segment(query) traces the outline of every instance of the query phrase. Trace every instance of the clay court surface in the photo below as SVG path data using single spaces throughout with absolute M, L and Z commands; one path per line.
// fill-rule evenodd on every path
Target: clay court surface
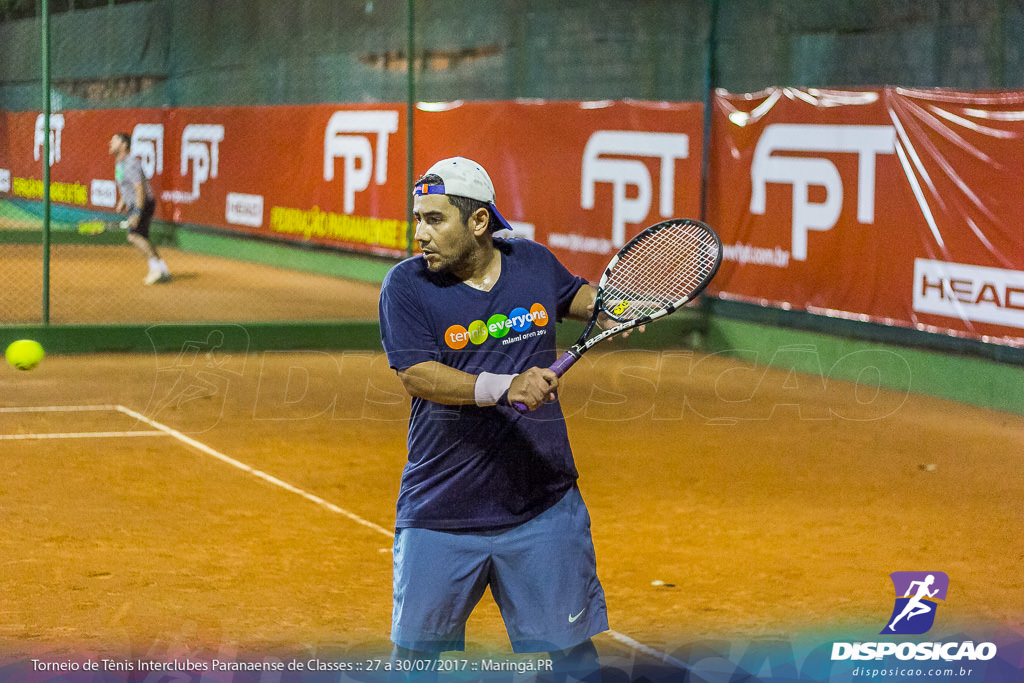
M 376 319 L 379 287 L 370 284 L 199 254 L 166 247 L 159 248 L 174 277 L 172 284 L 147 286 L 142 283 L 148 271 L 145 259 L 132 247 L 124 245 L 55 245 L 51 247 L 50 282 L 50 319 L 52 324 L 108 323 L 115 324 L 137 324 L 146 322 L 319 320 Z M 40 323 L 43 286 L 41 246 L 3 244 L 0 259 L 4 272 L 0 273 L 0 323 Z
M 3 530 L 0 558 L 0 653 L 3 659 L 77 652 L 118 657 L 182 654 L 233 657 L 330 651 L 381 655 L 388 652 L 391 594 L 390 532 L 402 464 L 408 402 L 380 352 L 223 352 L 209 339 L 185 340 L 180 353 L 48 356 L 35 372 L 0 371 L 0 518 Z M 874 639 L 892 610 L 894 570 L 938 570 L 950 575 L 950 592 L 934 635 L 988 627 L 1024 629 L 1024 542 L 1022 538 L 1024 418 L 873 386 L 870 371 L 859 386 L 686 351 L 636 351 L 615 342 L 586 356 L 567 378 L 562 396 L 593 529 L 614 634 L 597 639 L 602 653 L 629 650 L 620 635 L 664 653 L 703 639 L 786 639 L 809 633 L 842 633 L 858 639 Z M 335 305 L 340 290 L 358 318 L 373 317 L 374 287 L 296 274 L 281 288 L 264 285 L 269 268 L 239 274 L 266 300 L 292 286 L 322 309 Z M 179 255 L 167 262 L 193 277 L 150 291 L 132 281 L 114 287 L 135 296 L 175 298 L 210 281 L 207 257 Z M 509 652 L 494 602 L 486 596 L 469 624 L 469 654 Z

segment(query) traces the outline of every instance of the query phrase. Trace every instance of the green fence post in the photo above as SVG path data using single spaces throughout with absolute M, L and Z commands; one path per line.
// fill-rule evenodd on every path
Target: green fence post
M 407 256 L 413 256 L 413 225 L 412 221 L 413 205 L 412 191 L 414 180 L 414 123 L 415 101 L 415 39 L 414 6 L 415 0 L 408 0 L 407 5 L 408 9 L 407 58 L 407 199 L 406 219 L 408 223 L 407 232 Z
M 50 323 L 50 179 L 51 172 L 50 161 L 51 148 L 50 135 L 51 97 L 50 92 L 50 33 L 48 0 L 41 0 L 42 53 L 41 58 L 43 97 L 43 152 L 42 156 L 43 168 L 43 215 L 42 236 L 43 248 L 42 319 L 44 326 Z
M 700 195 L 700 219 L 706 222 L 710 172 L 711 130 L 713 119 L 713 110 L 715 93 L 718 78 L 716 56 L 717 42 L 718 0 L 711 0 L 709 24 L 706 47 L 703 130 Z

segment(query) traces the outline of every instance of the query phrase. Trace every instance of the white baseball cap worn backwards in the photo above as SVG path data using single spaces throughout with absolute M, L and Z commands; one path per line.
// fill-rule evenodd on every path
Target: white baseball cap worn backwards
M 439 194 L 461 196 L 487 203 L 489 209 L 497 224 L 493 226 L 493 230 L 507 229 L 512 231 L 512 227 L 494 206 L 496 197 L 493 185 L 487 173 L 478 163 L 463 157 L 453 157 L 436 162 L 424 175 L 436 175 L 442 179 L 442 184 L 419 183 L 414 189 L 414 195 Z

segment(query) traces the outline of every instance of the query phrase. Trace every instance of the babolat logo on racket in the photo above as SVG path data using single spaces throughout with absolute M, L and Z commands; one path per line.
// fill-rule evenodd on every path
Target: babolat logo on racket
M 933 626 L 939 600 L 945 601 L 949 586 L 949 578 L 945 573 L 936 571 L 926 572 L 913 572 L 903 571 L 890 574 L 896 593 L 895 605 L 887 626 L 879 633 L 909 635 L 924 634 Z
M 534 303 L 529 309 L 518 307 L 506 314 L 494 314 L 485 321 L 481 320 L 474 321 L 465 326 L 456 324 L 449 327 L 445 332 L 444 339 L 447 346 L 456 350 L 464 348 L 470 343 L 479 346 L 490 338 L 501 339 L 504 344 L 520 340 L 521 336 L 510 337 L 511 333 L 526 333 L 534 326 L 543 327 L 547 325 L 549 317 L 545 307 L 539 303 Z

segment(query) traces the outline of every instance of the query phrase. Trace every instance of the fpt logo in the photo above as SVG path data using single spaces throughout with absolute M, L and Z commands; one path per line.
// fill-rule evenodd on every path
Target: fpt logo
M 924 634 L 933 627 L 939 600 L 945 601 L 949 586 L 949 578 L 945 573 L 936 571 L 924 572 L 893 572 L 890 576 L 894 585 L 896 597 L 893 611 L 886 626 L 880 633 L 910 635 Z
M 43 113 L 36 118 L 34 136 L 34 159 L 37 161 L 41 160 L 42 152 L 45 146 L 46 138 L 49 137 L 49 166 L 53 166 L 61 160 L 61 143 L 62 133 L 65 127 L 65 118 L 63 114 L 51 114 L 49 122 L 49 131 L 44 131 L 45 118 Z
M 131 152 L 139 158 L 146 177 L 151 179 L 156 175 L 162 174 L 164 166 L 164 126 L 160 124 L 151 124 L 139 123 L 133 128 L 131 139 Z
M 447 329 L 444 336 L 445 343 L 450 348 L 456 350 L 464 348 L 470 343 L 479 346 L 491 338 L 502 340 L 503 345 L 522 339 L 523 334 L 534 335 L 539 331 L 529 332 L 533 326 L 544 328 L 549 322 L 548 312 L 542 304 L 535 303 L 528 309 L 519 306 L 507 314 L 494 314 L 486 320 L 476 320 L 465 326 L 456 324 Z M 521 334 L 514 337 L 508 336 L 513 332 Z
M 337 111 L 329 118 L 324 135 L 323 179 L 331 182 L 335 176 L 335 159 L 342 158 L 344 178 L 343 205 L 345 213 L 350 214 L 355 211 L 355 196 L 369 187 L 371 179 L 378 185 L 383 185 L 387 182 L 389 136 L 398 131 L 399 117 L 397 111 Z M 370 139 L 376 142 L 376 153 L 374 156 L 374 146 Z
M 894 127 L 881 125 L 837 125 L 773 124 L 766 127 L 756 146 L 751 167 L 752 194 L 749 207 L 751 214 L 766 214 L 767 183 L 788 184 L 792 186 L 792 259 L 805 262 L 808 251 L 808 232 L 813 231 L 828 231 L 838 222 L 844 201 L 844 184 L 836 165 L 829 159 L 812 156 L 828 153 L 857 154 L 858 166 L 856 187 L 857 221 L 865 225 L 873 224 L 875 219 L 875 185 L 877 156 L 896 153 Z M 812 201 L 811 188 L 824 188 L 824 196 L 821 201 Z
M 181 160 L 180 175 L 185 178 L 192 170 L 192 191 L 191 196 L 193 200 L 199 199 L 201 186 L 210 179 L 218 177 L 219 161 L 219 145 L 223 142 L 225 135 L 225 127 L 219 124 L 189 124 L 184 127 L 181 140 Z
M 648 217 L 656 189 L 659 200 L 658 212 L 661 217 L 669 218 L 675 215 L 675 161 L 689 157 L 689 138 L 687 134 L 629 131 L 602 130 L 596 132 L 588 139 L 583 154 L 581 180 L 581 207 L 588 210 L 595 208 L 595 186 L 599 183 L 610 183 L 613 189 L 611 245 L 615 248 L 623 246 L 626 240 L 626 225 L 639 223 Z M 642 158 L 652 158 L 658 160 L 660 188 L 656 184 Z

